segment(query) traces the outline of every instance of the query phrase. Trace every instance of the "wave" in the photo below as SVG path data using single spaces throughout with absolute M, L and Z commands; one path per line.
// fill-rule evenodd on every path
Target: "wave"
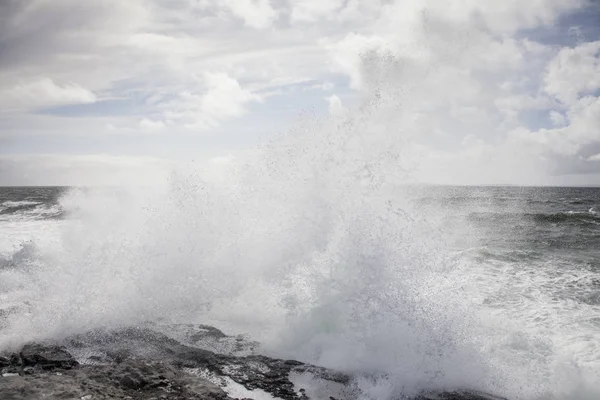
M 26 268 L 32 264 L 36 262 L 38 256 L 37 251 L 37 246 L 32 242 L 26 242 L 21 244 L 20 248 L 13 253 L 8 255 L 4 257 L 0 255 L 0 269 L 7 268 L 13 268 L 22 269 Z
M 33 209 L 44 203 L 32 201 L 4 201 L 0 206 L 0 215 L 11 214 L 20 212 L 26 210 Z
M 512 224 L 520 222 L 526 223 L 531 222 L 539 224 L 600 224 L 600 216 L 592 210 L 588 211 L 571 211 L 552 213 L 529 213 L 525 212 L 521 213 L 509 212 L 473 212 L 468 215 L 470 220 L 485 222 L 493 221 L 502 224 Z
M 573 199 L 575 200 L 570 200 L 566 201 L 566 203 L 574 205 L 592 205 L 597 203 L 599 201 L 596 199 Z
M 581 205 L 592 206 L 589 212 L 594 212 L 595 206 L 600 200 L 600 194 L 597 198 L 582 200 L 567 200 L 549 199 L 529 198 L 525 196 L 499 196 L 495 193 L 491 192 L 481 195 L 471 195 L 467 194 L 460 196 L 445 196 L 445 193 L 441 192 L 438 197 L 421 197 L 417 200 L 424 205 L 431 205 L 450 206 L 459 209 L 470 209 L 480 207 L 492 207 L 509 209 L 544 209 L 553 210 Z M 463 188 L 463 191 L 467 189 Z
M 568 212 L 562 212 L 551 214 L 530 214 L 526 216 L 530 217 L 539 222 L 560 223 L 591 223 L 596 224 L 600 222 L 600 216 L 592 212 L 566 211 Z
M 597 390 L 597 364 L 579 361 L 581 349 L 559 346 L 570 334 L 554 316 L 570 316 L 573 310 L 540 294 L 530 278 L 537 272 L 519 264 L 516 275 L 491 265 L 455 258 L 445 243 L 449 236 L 473 233 L 468 223 L 450 232 L 440 231 L 434 221 L 452 211 L 441 206 L 424 214 L 400 188 L 412 166 L 410 140 L 398 130 L 410 133 L 414 119 L 407 101 L 398 113 L 398 92 L 379 93 L 342 121 L 306 121 L 299 133 L 294 131 L 225 166 L 220 180 L 193 170 L 176 170 L 164 187 L 114 190 L 70 190 L 57 204 L 71 216 L 60 228 L 60 242 L 39 246 L 27 268 L 18 268 L 20 261 L 11 256 L 9 268 L 0 269 L 0 294 L 27 305 L 27 313 L 9 313 L 0 334 L 0 348 L 35 339 L 66 336 L 98 328 L 109 328 L 153 322 L 210 324 L 228 331 L 247 333 L 262 343 L 264 352 L 345 371 L 360 371 L 379 378 L 358 383 L 369 398 L 388 400 L 425 389 L 471 388 L 521 399 L 548 398 L 583 387 Z M 555 383 L 567 375 L 569 381 L 557 388 Z M 501 294 L 503 302 L 487 304 Z M 506 214 L 498 214 L 498 221 L 506 221 Z M 535 319 L 539 312 L 547 319 Z
M 54 219 L 61 218 L 65 215 L 62 207 L 58 204 L 47 203 L 32 201 L 5 201 L 0 206 L 0 217 L 6 219 Z
M 229 166 L 224 179 L 209 181 L 193 171 L 175 171 L 166 188 L 130 188 L 124 192 L 73 190 L 60 199 L 60 206 L 72 215 L 60 232 L 61 244 L 38 249 L 36 264 L 25 270 L 11 269 L 0 277 L 14 280 L 15 295 L 27 298 L 28 313 L 10 314 L 0 337 L 0 348 L 26 340 L 59 337 L 100 327 L 107 328 L 153 321 L 180 323 L 200 322 L 250 334 L 264 345 L 263 351 L 346 371 L 362 371 L 382 378 L 364 383 L 364 391 L 382 399 L 376 392 L 387 385 L 391 396 L 444 387 L 474 387 L 491 392 L 499 392 L 511 369 L 496 365 L 486 353 L 485 338 L 479 331 L 477 319 L 449 274 L 454 268 L 429 221 L 413 210 L 412 202 L 396 190 L 402 175 L 390 173 L 405 168 L 399 154 L 405 151 L 404 139 L 389 134 L 389 128 L 370 124 L 383 110 L 373 107 L 356 115 L 341 129 L 337 123 L 309 126 L 302 135 L 288 135 Z
M 17 207 L 42 204 L 42 202 L 36 201 L 27 200 L 23 200 L 21 201 L 4 201 L 1 205 L 0 203 L 0 207 L 12 208 Z

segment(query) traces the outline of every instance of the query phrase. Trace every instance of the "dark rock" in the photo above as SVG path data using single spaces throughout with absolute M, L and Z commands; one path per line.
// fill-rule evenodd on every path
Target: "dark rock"
M 9 365 L 13 367 L 18 367 L 22 366 L 23 363 L 21 357 L 17 354 L 11 354 L 9 360 Z
M 11 365 L 10 359 L 7 357 L 0 356 L 0 368 L 3 368 Z
M 78 365 L 78 363 L 68 351 L 63 347 L 52 345 L 46 346 L 34 343 L 25 345 L 19 354 L 22 362 L 22 365 L 38 367 L 45 370 L 60 369 L 70 369 Z
M 66 370 L 59 375 L 46 371 L 26 376 L 13 376 L 0 378 L 0 400 L 37 400 L 42 398 L 50 400 L 67 399 L 125 399 L 142 400 L 163 398 L 169 400 L 231 400 L 222 389 L 207 381 L 191 377 L 183 372 L 162 363 L 148 363 L 137 360 L 129 360 L 121 364 L 102 366 L 81 366 L 77 368 Z M 171 374 L 174 378 L 174 382 L 166 382 L 158 375 Z
M 116 331 L 99 330 L 70 338 L 63 343 L 65 347 L 54 345 L 27 344 L 17 356 L 0 359 L 0 364 L 16 370 L 22 375 L 0 378 L 0 399 L 47 399 L 84 398 L 93 400 L 114 398 L 139 400 L 154 399 L 208 399 L 231 400 L 219 386 L 224 386 L 228 379 L 251 391 L 259 389 L 277 398 L 285 400 L 309 400 L 311 395 L 305 389 L 296 389 L 291 377 L 300 374 L 326 381 L 343 389 L 322 397 L 339 400 L 352 400 L 361 396 L 352 390 L 353 376 L 293 360 L 282 360 L 255 354 L 241 356 L 230 353 L 222 354 L 202 348 L 184 344 L 162 333 L 146 328 L 128 328 Z M 412 400 L 504 400 L 490 395 L 464 391 L 431 394 L 425 393 Z M 214 343 L 239 341 L 214 328 L 201 326 L 197 335 L 193 334 L 193 327 L 189 324 L 187 338 L 205 343 L 207 337 Z
M 14 374 L 18 375 L 21 371 L 21 367 L 13 366 L 7 366 L 9 367 L 2 368 L 1 373 L 4 374 Z
M 507 400 L 504 398 L 495 396 L 475 391 L 455 391 L 457 392 L 423 394 L 414 400 Z
M 33 367 L 24 367 L 21 371 L 22 374 L 25 375 L 30 375 L 34 373 L 35 371 Z
M 228 337 L 222 331 L 216 328 L 209 326 L 205 325 L 201 325 L 193 328 L 196 328 L 197 332 L 191 335 L 191 339 L 196 341 L 200 341 L 206 337 L 211 337 L 220 339 Z M 200 329 L 199 332 L 198 328 Z

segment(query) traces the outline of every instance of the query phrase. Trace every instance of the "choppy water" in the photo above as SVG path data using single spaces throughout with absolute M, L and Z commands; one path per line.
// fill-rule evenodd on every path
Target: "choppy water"
M 57 187 L 2 187 L 0 190 L 0 221 L 35 220 L 40 220 L 58 218 L 62 217 L 62 209 L 59 204 L 59 197 L 68 189 Z
M 296 200 L 284 192 L 271 192 L 283 198 L 253 194 L 238 186 L 219 189 L 189 177 L 164 189 L 151 191 L 82 190 L 61 188 L 0 188 L 0 299 L 4 315 L 0 335 L 2 347 L 13 346 L 22 341 L 83 331 L 92 327 L 153 322 L 207 322 L 237 333 L 247 332 L 264 343 L 264 351 L 342 369 L 367 372 L 381 378 L 360 383 L 371 398 L 385 399 L 394 393 L 429 388 L 466 386 L 524 399 L 598 399 L 600 382 L 600 188 L 447 187 L 397 187 L 389 198 L 361 197 L 360 205 L 326 201 L 300 191 Z M 319 192 L 330 197 L 333 192 L 320 188 Z

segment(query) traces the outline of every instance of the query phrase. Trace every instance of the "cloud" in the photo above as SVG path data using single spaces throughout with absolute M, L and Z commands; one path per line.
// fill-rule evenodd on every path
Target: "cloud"
M 108 186 L 131 185 L 146 185 L 163 183 L 167 178 L 174 163 L 161 159 L 148 157 L 115 156 L 103 154 L 91 154 L 74 156 L 56 155 L 34 155 L 0 156 L 0 186 L 41 186 L 46 185 L 69 186 Z
M 510 152 L 530 159 L 522 165 L 543 175 L 572 168 L 587 172 L 580 164 L 597 153 L 597 92 L 600 88 L 599 43 L 572 13 L 593 12 L 584 0 L 557 0 L 485 2 L 477 0 L 450 1 L 424 0 L 323 1 L 259 0 L 142 0 L 83 3 L 75 0 L 27 1 L 0 1 L 0 137 L 21 153 L 34 146 L 40 152 L 51 143 L 62 143 L 66 149 L 74 135 L 96 137 L 77 151 L 94 154 L 93 143 L 100 139 L 119 153 L 123 135 L 140 135 L 145 141 L 144 151 L 158 156 L 166 145 L 186 149 L 190 134 L 212 132 L 222 135 L 214 143 L 224 153 L 241 146 L 254 146 L 257 136 L 282 129 L 304 109 L 318 107 L 336 114 L 348 107 L 347 115 L 358 112 L 349 106 L 377 101 L 389 108 L 384 118 L 399 119 L 396 129 L 424 153 L 420 163 L 432 178 L 440 165 L 457 167 L 454 175 L 445 167 L 439 175 L 450 181 L 480 174 L 480 179 L 509 179 L 488 167 L 515 161 Z M 579 28 L 561 25 L 567 15 Z M 524 175 L 512 168 L 503 168 L 519 179 Z
M 31 109 L 39 107 L 46 107 L 70 104 L 79 104 L 94 103 L 97 99 L 96 95 L 92 92 L 76 84 L 70 83 L 59 85 L 49 78 L 41 78 L 29 82 L 16 85 L 0 91 L 0 104 L 5 110 L 26 108 Z
M 383 37 L 377 36 L 367 36 L 355 33 L 350 33 L 340 40 L 334 41 L 326 39 L 321 40 L 321 45 L 328 49 L 332 61 L 331 63 L 333 72 L 340 72 L 346 75 L 350 78 L 350 88 L 355 89 L 361 89 L 363 86 L 363 74 L 361 70 L 363 61 L 363 54 L 370 52 L 384 52 L 390 49 L 389 45 Z
M 340 0 L 321 1 L 319 0 L 300 0 L 293 3 L 293 6 L 290 19 L 294 22 L 300 21 L 305 22 L 313 22 L 322 17 L 330 17 L 337 14 L 335 12 L 340 10 L 344 4 L 344 1 Z
M 164 116 L 167 121 L 184 122 L 186 127 L 202 130 L 217 126 L 223 119 L 238 117 L 244 115 L 247 111 L 245 107 L 248 103 L 261 101 L 261 97 L 242 88 L 237 80 L 222 72 L 214 73 L 206 72 L 202 78 L 205 88 L 204 93 L 198 94 L 187 91 L 180 93 L 177 99 L 165 105 L 166 110 Z
M 269 0 L 223 0 L 224 4 L 229 8 L 232 14 L 242 19 L 247 26 L 254 28 L 261 29 L 269 27 L 277 16 L 276 11 L 272 8 Z
M 577 100 L 580 95 L 585 94 L 590 94 L 600 89 L 600 41 L 585 43 L 572 48 L 567 48 L 561 49 L 554 59 L 549 63 L 544 80 L 546 92 L 555 96 L 562 101 L 567 104 Z
M 549 116 L 552 122 L 555 126 L 562 126 L 565 124 L 566 120 L 563 114 L 554 110 L 550 110 Z
M 339 116 L 345 114 L 348 110 L 343 106 L 341 99 L 336 95 L 334 94 L 330 96 L 325 98 L 328 103 L 328 108 L 330 115 L 335 116 Z
M 568 113 L 568 125 L 550 129 L 544 128 L 534 131 L 523 129 L 516 130 L 510 133 L 509 138 L 517 146 L 528 146 L 549 157 L 553 157 L 558 161 L 564 161 L 564 157 L 570 156 L 577 158 L 587 151 L 588 146 L 600 145 L 600 97 L 586 97 L 581 99 L 571 107 Z
M 548 96 L 527 94 L 512 94 L 505 97 L 498 97 L 494 102 L 497 108 L 504 113 L 509 115 L 527 110 L 546 110 L 556 106 L 556 102 Z
M 507 34 L 513 33 L 521 29 L 530 29 L 542 25 L 551 24 L 562 14 L 578 8 L 586 3 L 582 0 L 548 0 L 523 3 L 518 0 L 509 0 L 501 2 L 483 2 L 476 0 L 468 0 L 462 4 L 455 2 L 442 2 L 439 7 L 445 10 L 453 18 L 457 21 L 479 17 L 485 22 L 485 26 L 492 31 Z M 430 0 L 430 4 L 436 0 Z
M 146 118 L 143 118 L 139 123 L 140 128 L 145 131 L 153 131 L 160 130 L 166 127 L 165 123 L 162 121 L 157 121 Z M 114 126 L 112 126 L 112 129 L 114 129 Z

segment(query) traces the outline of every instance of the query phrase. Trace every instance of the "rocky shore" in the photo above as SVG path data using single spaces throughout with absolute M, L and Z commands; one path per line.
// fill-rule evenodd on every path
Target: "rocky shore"
M 358 398 L 352 376 L 296 361 L 276 359 L 254 353 L 255 344 L 240 337 L 227 336 L 215 328 L 206 326 L 181 325 L 166 327 L 127 328 L 115 331 L 96 331 L 72 337 L 59 343 L 31 343 L 24 346 L 18 352 L 0 355 L 0 400 L 72 399 L 83 400 L 118 399 L 151 400 L 217 399 L 221 400 L 242 399 L 264 400 L 272 398 L 286 400 L 348 400 Z M 504 400 L 498 397 L 466 391 L 443 393 L 424 393 L 413 400 Z

